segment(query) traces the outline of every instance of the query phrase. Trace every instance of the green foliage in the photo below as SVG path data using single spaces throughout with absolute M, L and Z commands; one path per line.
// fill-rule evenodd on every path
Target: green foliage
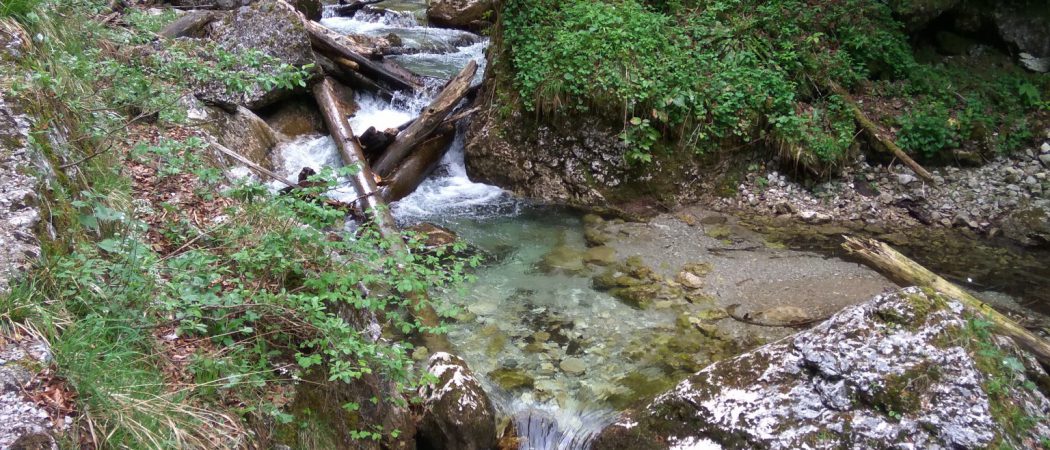
M 10 17 L 20 21 L 31 20 L 34 10 L 45 0 L 5 0 L 0 3 L 0 18 Z
M 913 110 L 898 119 L 900 127 L 897 141 L 902 148 L 910 152 L 922 154 L 928 157 L 932 157 L 943 149 L 952 148 L 958 145 L 958 131 L 953 124 L 954 120 L 950 116 L 946 107 L 942 104 L 934 103 Z
M 1028 413 L 1015 397 L 1013 393 L 1019 390 L 1037 390 L 1037 386 L 1027 378 L 1025 365 L 1014 355 L 1006 352 L 995 342 L 992 334 L 993 324 L 980 317 L 972 317 L 967 322 L 964 334 L 965 339 L 963 343 L 973 355 L 977 367 L 984 376 L 982 386 L 989 399 L 992 416 L 1005 431 L 1003 435 L 998 436 L 1000 447 L 1013 448 L 1022 448 L 1018 444 L 1037 423 L 1046 417 L 1035 417 Z
M 635 1 L 510 1 L 501 20 L 514 69 L 515 82 L 527 108 L 544 112 L 589 111 L 623 119 L 629 160 L 646 161 L 658 140 L 668 138 L 701 151 L 729 140 L 749 140 L 766 136 L 764 124 L 774 124 L 775 134 L 799 141 L 804 130 L 831 129 L 835 143 L 824 142 L 822 158 L 841 152 L 844 121 L 826 126 L 827 117 L 799 117 L 795 102 L 810 84 L 830 78 L 850 82 L 877 73 L 896 76 L 914 64 L 905 41 L 883 4 L 856 0 L 814 5 L 801 1 L 758 2 L 734 0 L 709 1 L 688 9 L 679 2 L 654 2 L 647 6 Z
M 890 97 L 905 105 L 900 117 L 880 117 L 878 111 L 865 111 L 882 124 L 900 123 L 905 129 L 900 144 L 910 151 L 929 158 L 967 142 L 977 142 L 991 150 L 1006 152 L 1019 148 L 1029 136 L 1025 116 L 1047 107 L 1050 82 L 993 60 L 957 58 L 933 66 L 916 63 L 904 31 L 884 2 L 857 0 L 822 2 L 803 0 L 716 0 L 700 2 L 680 0 L 525 1 L 509 0 L 501 17 L 503 40 L 514 86 L 526 109 L 549 115 L 585 112 L 622 122 L 627 161 L 648 162 L 656 149 L 676 146 L 700 152 L 724 146 L 763 141 L 791 151 L 793 157 L 809 165 L 832 165 L 845 159 L 856 135 L 852 116 L 841 111 L 841 100 L 828 96 L 829 81 L 850 88 L 862 81 L 875 81 L 874 105 Z
M 45 240 L 43 262 L 27 281 L 0 298 L 0 319 L 27 322 L 42 330 L 51 341 L 60 373 L 77 393 L 82 423 L 108 446 L 127 448 L 207 448 L 237 432 L 241 419 L 224 412 L 235 403 L 240 414 L 266 414 L 279 421 L 289 416 L 269 398 L 276 386 L 317 372 L 336 382 L 350 382 L 366 374 L 384 374 L 401 386 L 411 387 L 419 380 L 409 370 L 411 345 L 395 337 L 374 340 L 373 329 L 402 333 L 443 332 L 415 323 L 410 294 L 463 281 L 473 260 L 461 260 L 451 255 L 458 247 L 390 256 L 381 250 L 390 245 L 367 225 L 353 239 L 341 232 L 345 213 L 314 201 L 337 174 L 328 171 L 317 178 L 321 186 L 299 196 L 273 196 L 265 186 L 244 184 L 219 195 L 220 172 L 205 161 L 201 138 L 165 139 L 135 145 L 126 155 L 113 150 L 125 146 L 128 126 L 137 121 L 156 120 L 171 126 L 184 120 L 184 107 L 177 103 L 191 85 L 211 81 L 237 92 L 263 87 L 302 87 L 311 68 L 282 66 L 261 52 L 227 52 L 214 46 L 156 41 L 151 33 L 175 16 L 170 12 L 155 16 L 133 10 L 126 17 L 127 27 L 100 24 L 91 19 L 108 8 L 102 0 L 75 0 L 40 5 L 24 14 L 27 31 L 38 38 L 13 77 L 5 67 L 0 80 L 37 120 L 30 142 L 57 168 L 43 212 L 57 229 L 56 240 Z M 227 196 L 226 221 L 204 230 L 180 204 L 153 204 L 154 212 L 132 201 L 131 181 L 124 166 L 129 161 L 153 168 L 161 184 L 184 186 L 188 179 L 200 203 Z M 217 351 L 197 351 L 187 369 L 193 380 L 176 388 L 161 370 L 160 331 L 211 343 Z M 179 251 L 161 256 L 154 247 L 157 239 L 166 240 Z M 360 437 L 371 439 L 397 430 L 367 429 Z M 370 286 L 370 295 L 362 295 L 361 285 Z M 410 246 L 416 251 L 420 240 L 411 239 Z

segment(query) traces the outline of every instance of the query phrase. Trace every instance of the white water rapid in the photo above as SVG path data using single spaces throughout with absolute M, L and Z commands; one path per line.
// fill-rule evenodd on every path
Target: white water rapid
M 413 53 L 390 57 L 408 69 L 429 78 L 428 84 L 432 89 L 413 97 L 397 96 L 390 102 L 366 93 L 358 93 L 356 99 L 358 110 L 349 120 L 354 132 L 362 132 L 370 127 L 381 129 L 396 127 L 415 117 L 431 101 L 434 91 L 472 59 L 480 63 L 476 83 L 480 83 L 484 69 L 487 40 L 466 32 L 421 26 L 412 11 L 383 15 L 360 13 L 353 18 L 325 17 L 320 23 L 338 32 L 385 36 L 391 33 L 398 35 L 406 47 L 414 48 Z M 438 168 L 409 196 L 391 205 L 396 220 L 407 224 L 424 221 L 439 221 L 444 224 L 457 220 L 472 222 L 490 219 L 512 222 L 527 206 L 498 187 L 473 182 L 468 178 L 464 162 L 464 137 L 460 129 Z M 505 391 L 479 373 L 500 413 L 513 418 L 522 441 L 521 450 L 586 450 L 593 436 L 613 420 L 613 410 L 584 404 L 574 399 L 538 399 L 530 393 L 511 393 Z M 302 168 L 310 167 L 318 171 L 325 167 L 338 167 L 342 165 L 337 149 L 329 136 L 307 135 L 282 144 L 275 154 L 275 169 L 286 178 L 295 179 Z M 335 199 L 349 201 L 357 197 L 352 187 L 344 184 L 328 194 Z M 487 365 L 469 358 L 485 358 L 475 352 L 463 351 L 471 365 Z M 274 182 L 273 189 L 283 187 Z

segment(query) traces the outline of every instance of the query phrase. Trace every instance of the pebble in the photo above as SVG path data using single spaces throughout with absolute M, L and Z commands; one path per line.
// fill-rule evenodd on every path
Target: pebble
M 559 366 L 564 372 L 575 375 L 581 374 L 586 371 L 586 365 L 582 359 L 573 357 L 569 357 L 562 360 Z

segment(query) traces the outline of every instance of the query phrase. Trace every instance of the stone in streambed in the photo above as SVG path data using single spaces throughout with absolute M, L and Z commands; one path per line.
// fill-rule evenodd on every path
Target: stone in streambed
M 502 388 L 509 391 L 521 388 L 532 388 L 534 385 L 534 379 L 519 368 L 500 367 L 488 373 L 488 376 Z
M 582 359 L 570 357 L 570 358 L 563 359 L 559 365 L 560 369 L 565 372 L 572 375 L 577 375 L 581 374 L 586 371 L 586 365 Z
M 583 259 L 585 262 L 603 266 L 609 265 L 616 262 L 616 250 L 607 246 L 599 246 L 595 247 L 589 248 L 584 252 Z
M 703 279 L 696 275 L 690 272 L 684 271 L 680 271 L 676 277 L 676 281 L 686 288 L 693 289 L 699 289 L 703 288 L 704 284 Z
M 559 245 L 551 250 L 544 256 L 539 265 L 540 270 L 546 273 L 559 273 L 557 272 L 572 274 L 583 272 L 585 270 L 583 254 L 582 252 L 566 245 Z

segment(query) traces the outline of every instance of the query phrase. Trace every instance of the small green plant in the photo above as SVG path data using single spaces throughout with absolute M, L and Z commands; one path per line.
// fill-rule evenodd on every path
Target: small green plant
M 947 108 L 943 104 L 936 103 L 914 111 L 899 119 L 900 129 L 897 140 L 900 146 L 910 152 L 932 157 L 945 149 L 953 148 L 959 145 L 957 123 L 950 115 Z

